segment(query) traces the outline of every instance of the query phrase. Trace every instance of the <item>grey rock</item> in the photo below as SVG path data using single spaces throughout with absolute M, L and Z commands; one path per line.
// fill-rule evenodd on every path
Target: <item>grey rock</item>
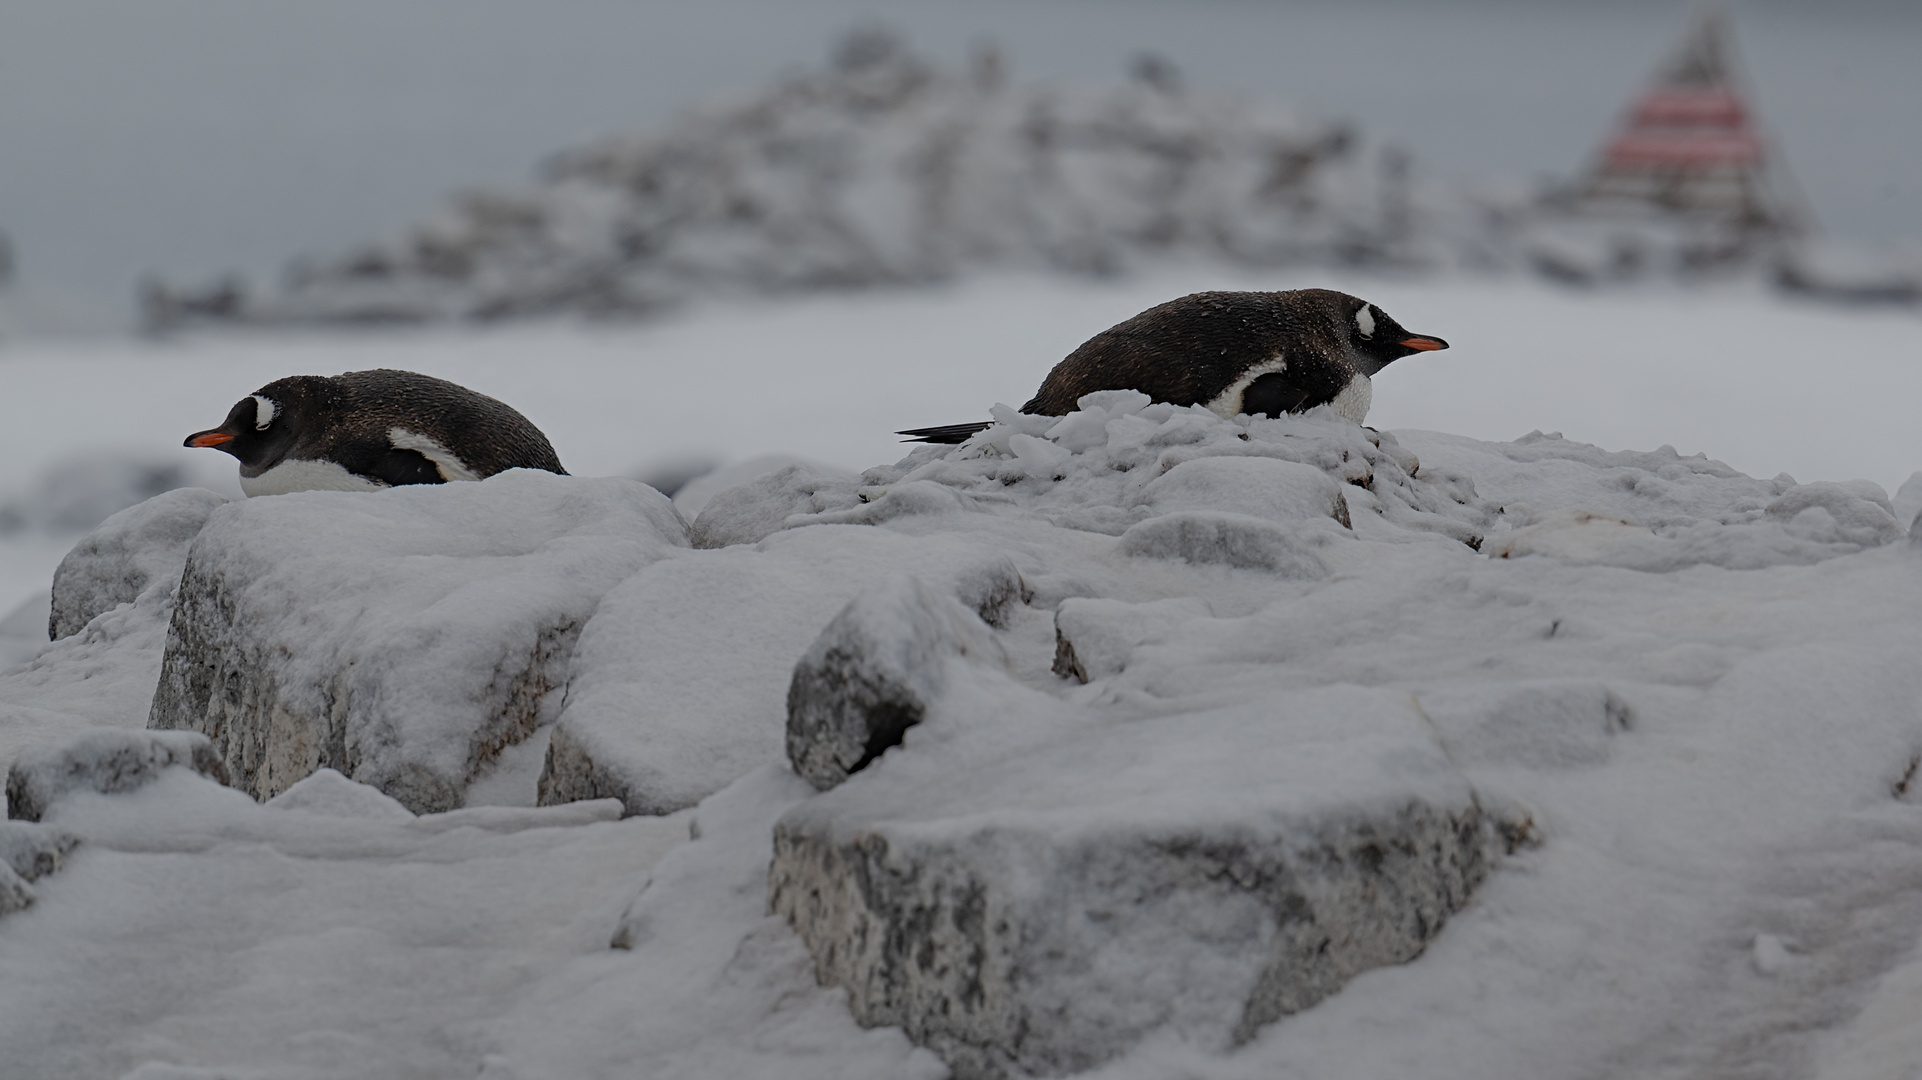
M 609 592 L 597 607 L 570 660 L 566 705 L 553 726 L 537 794 L 542 805 L 592 798 L 619 798 L 628 814 L 665 814 L 693 805 L 754 768 L 785 763 L 788 696 L 796 666 L 832 619 L 866 589 L 892 572 L 946 566 L 926 580 L 992 625 L 1007 626 L 1028 593 L 1012 559 L 950 537 L 906 537 L 889 529 L 786 529 L 762 544 L 696 552 L 650 565 Z
M 179 580 L 191 542 L 215 510 L 230 500 L 214 492 L 197 488 L 177 488 L 113 514 L 77 542 L 55 570 L 48 628 L 49 639 L 57 640 L 79 631 L 93 618 L 120 605 L 134 602 L 144 590 L 155 587 L 171 590 Z
M 38 822 L 56 800 L 71 792 L 84 790 L 107 794 L 127 793 L 155 780 L 166 768 L 184 767 L 223 784 L 227 782 L 227 771 L 207 736 L 194 732 L 167 732 L 98 728 L 56 745 L 31 749 L 16 758 L 7 776 L 8 818 Z
M 790 810 L 775 827 L 768 903 L 808 944 L 821 983 L 846 988 L 854 1016 L 865 1026 L 897 1025 L 945 1059 L 960 1079 L 1077 1074 L 1121 1054 L 1151 1031 L 1170 1031 L 1197 1045 L 1224 1048 L 1250 1040 L 1262 1025 L 1317 1003 L 1363 970 L 1412 960 L 1469 899 L 1502 844 L 1469 785 L 1453 767 L 1404 693 L 1336 687 L 1213 713 L 1081 728 L 956 765 L 952 755 L 904 756 Z
M 626 814 L 645 813 L 651 801 L 625 772 L 597 763 L 597 756 L 565 720 L 556 724 L 550 739 L 543 769 L 538 781 L 537 805 L 548 806 L 593 799 L 612 798 L 621 799 Z
M 685 545 L 684 523 L 663 495 L 631 480 L 563 477 L 531 470 L 511 470 L 480 482 L 362 493 L 305 492 L 238 503 L 216 514 L 190 549 L 147 726 L 197 730 L 209 736 L 239 789 L 268 800 L 324 766 L 383 791 L 417 814 L 463 806 L 466 787 L 505 750 L 553 719 L 577 636 L 605 593 L 639 569 Z
M 982 607 L 992 613 L 1001 594 L 990 584 L 998 575 L 986 570 L 969 594 L 979 606 L 971 608 L 949 592 L 912 577 L 898 576 L 859 595 L 830 622 L 794 669 L 787 697 L 787 754 L 796 772 L 823 791 L 838 784 L 900 742 L 907 729 L 921 722 L 929 705 L 945 687 L 951 659 L 995 656 L 999 650 L 981 616 Z
M 1212 617 L 1205 602 L 1195 597 L 1182 597 L 1137 604 L 1114 600 L 1070 597 L 1062 601 L 1055 612 L 1056 654 L 1052 668 L 1054 674 L 1084 683 L 1121 672 L 1135 648 L 1169 640 L 1194 620 Z
M 1286 525 L 1242 514 L 1206 511 L 1182 511 L 1154 517 L 1130 527 L 1120 538 L 1119 549 L 1122 554 L 1151 558 L 1178 559 L 1195 564 L 1212 564 L 1265 571 L 1290 579 L 1313 580 L 1326 577 L 1329 571 L 1317 555 Z

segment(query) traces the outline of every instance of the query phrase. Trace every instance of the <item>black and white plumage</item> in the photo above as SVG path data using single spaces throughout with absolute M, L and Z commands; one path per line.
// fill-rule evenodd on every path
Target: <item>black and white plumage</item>
M 1442 339 L 1410 333 L 1374 304 L 1347 294 L 1321 288 L 1274 292 L 1201 292 L 1156 306 L 1090 338 L 1053 369 L 1022 413 L 1065 416 L 1083 395 L 1101 390 L 1132 389 L 1146 393 L 1155 401 L 1183 406 L 1202 405 L 1221 415 L 1298 413 L 1322 405 L 1359 424 L 1364 420 L 1372 397 L 1370 377 L 1395 360 L 1419 352 L 1448 348 Z M 959 443 L 990 424 L 980 422 L 901 431 L 913 441 Z
M 241 488 L 250 496 L 306 490 L 375 490 L 391 486 L 481 479 L 510 468 L 533 468 L 566 475 L 545 435 L 517 411 L 497 400 L 447 381 L 407 371 L 379 369 L 332 376 L 294 376 L 276 380 L 235 404 L 220 427 L 187 436 L 184 446 L 217 448 L 239 459 Z

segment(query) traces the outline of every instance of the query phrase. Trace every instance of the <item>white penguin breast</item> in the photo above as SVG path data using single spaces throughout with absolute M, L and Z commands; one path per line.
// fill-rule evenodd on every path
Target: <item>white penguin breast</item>
M 1358 425 L 1363 424 L 1372 402 L 1372 385 L 1369 376 L 1358 371 L 1332 400 L 1330 406 L 1336 414 Z
M 280 494 L 309 490 L 371 491 L 384 489 L 387 485 L 350 472 L 332 461 L 295 459 L 284 461 L 254 477 L 248 477 L 243 470 L 239 480 L 242 490 L 249 497 Z

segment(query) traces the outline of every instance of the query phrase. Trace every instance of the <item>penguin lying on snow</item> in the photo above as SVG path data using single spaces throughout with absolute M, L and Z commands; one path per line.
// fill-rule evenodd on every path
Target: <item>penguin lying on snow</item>
M 1322 288 L 1275 292 L 1199 292 L 1153 307 L 1089 339 L 1053 369 L 1022 413 L 1065 416 L 1083 394 L 1112 389 L 1135 389 L 1157 401 L 1183 406 L 1201 405 L 1221 415 L 1298 413 L 1325 404 L 1356 424 L 1364 421 L 1371 399 L 1371 376 L 1398 358 L 1449 347 L 1442 339 L 1410 333 L 1375 305 L 1350 295 Z M 913 442 L 958 443 L 991 424 L 981 422 L 899 431 Z
M 507 404 L 447 381 L 406 371 L 379 369 L 332 376 L 294 376 L 276 380 L 235 404 L 221 426 L 186 437 L 184 446 L 217 448 L 239 459 L 241 488 L 249 497 L 305 490 L 374 490 L 391 486 L 481 479 L 510 468 L 533 468 L 566 475 L 552 447 L 539 429 Z

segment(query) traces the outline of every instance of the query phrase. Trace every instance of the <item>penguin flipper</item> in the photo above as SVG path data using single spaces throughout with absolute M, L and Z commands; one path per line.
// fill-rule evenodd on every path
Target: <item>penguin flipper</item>
M 358 473 L 392 486 L 419 484 L 437 484 L 446 482 L 436 464 L 417 450 L 392 447 L 353 470 Z
M 971 436 L 992 426 L 992 421 L 978 422 L 947 425 L 899 431 L 895 433 L 907 437 L 902 441 L 940 444 L 959 444 L 966 441 Z

